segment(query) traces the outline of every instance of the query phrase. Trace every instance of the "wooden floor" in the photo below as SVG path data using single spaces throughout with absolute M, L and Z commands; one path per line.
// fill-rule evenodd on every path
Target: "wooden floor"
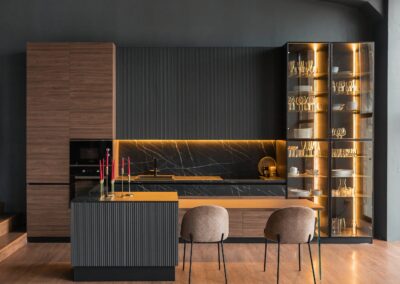
M 391 243 L 375 241 L 373 245 L 368 244 L 354 245 L 323 245 L 323 278 L 321 283 L 338 283 L 342 284 L 351 283 L 400 283 L 400 243 Z M 70 250 L 70 244 L 34 244 L 30 243 L 25 247 L 21 249 L 0 264 L 0 283 L 71 283 Z M 266 273 L 262 272 L 263 260 L 263 244 L 225 244 L 225 251 L 228 264 L 228 277 L 229 283 L 276 283 L 276 245 L 269 245 L 268 267 Z M 223 270 L 218 271 L 217 256 L 217 250 L 216 245 L 197 244 L 193 247 L 194 257 L 192 283 L 224 283 Z M 297 246 L 283 245 L 281 251 L 281 283 L 312 283 L 312 274 L 306 245 L 302 249 L 303 261 L 302 272 L 297 271 Z M 182 252 L 182 246 L 180 246 L 180 262 L 176 272 L 176 283 L 187 283 L 188 278 L 187 269 L 183 273 L 181 260 Z M 314 259 L 317 272 L 317 254 L 316 245 L 312 245 Z

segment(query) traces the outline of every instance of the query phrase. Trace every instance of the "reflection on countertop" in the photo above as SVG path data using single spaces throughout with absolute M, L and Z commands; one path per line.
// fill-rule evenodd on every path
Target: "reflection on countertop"
M 286 179 L 279 177 L 268 177 L 270 178 L 261 177 L 257 179 L 242 179 L 244 178 L 236 179 L 224 179 L 219 176 L 176 176 L 174 175 L 164 179 L 162 175 L 156 176 L 156 177 L 149 175 L 144 178 L 141 176 L 131 176 L 131 184 L 181 184 L 286 184 Z M 116 180 L 117 183 L 128 182 L 128 176 L 119 176 Z

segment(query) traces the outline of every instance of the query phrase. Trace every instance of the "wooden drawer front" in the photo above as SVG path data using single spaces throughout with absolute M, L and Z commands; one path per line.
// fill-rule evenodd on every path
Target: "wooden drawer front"
M 28 44 L 27 55 L 27 182 L 68 182 L 69 138 L 69 56 L 68 45 L 64 44 Z
M 71 94 L 70 131 L 71 138 L 114 138 L 115 124 L 115 45 L 111 43 L 79 43 L 70 45 L 70 90 Z
M 247 210 L 243 210 L 243 235 L 247 237 L 263 237 L 264 235 L 264 229 L 267 221 L 269 217 L 272 213 L 274 211 L 270 211 L 259 209 L 245 209 Z
M 27 194 L 27 229 L 28 237 L 69 237 L 70 233 L 70 218 L 69 199 L 69 185 L 28 185 Z
M 69 141 L 68 134 L 63 133 L 55 129 L 50 129 L 36 128 L 31 127 L 28 131 L 27 140 L 27 182 L 30 183 L 52 182 L 59 183 L 69 183 Z
M 243 215 L 242 210 L 238 209 L 228 209 L 229 217 L 229 237 L 243 237 Z

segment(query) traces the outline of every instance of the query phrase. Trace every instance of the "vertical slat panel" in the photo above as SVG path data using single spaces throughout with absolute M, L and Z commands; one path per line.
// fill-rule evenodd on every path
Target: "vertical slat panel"
M 151 267 L 174 266 L 178 263 L 178 239 L 177 230 L 178 206 L 177 202 L 120 202 L 116 203 L 110 202 L 72 202 L 72 225 L 71 232 L 72 254 L 72 267 L 120 267 L 143 266 Z
M 284 138 L 284 116 L 285 98 L 281 79 L 281 51 L 277 48 L 254 48 L 250 47 L 236 48 L 164 48 L 126 47 L 117 49 L 117 71 L 118 75 L 117 94 L 117 138 L 124 139 L 267 139 Z

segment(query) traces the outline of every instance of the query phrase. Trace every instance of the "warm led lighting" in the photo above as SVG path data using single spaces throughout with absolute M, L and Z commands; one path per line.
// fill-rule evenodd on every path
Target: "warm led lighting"
M 314 115 L 314 137 L 320 137 L 321 130 L 320 127 L 319 121 L 320 117 L 318 113 L 314 112 L 313 117 Z M 315 67 L 315 72 L 318 72 L 320 69 L 318 57 L 318 44 L 314 43 L 313 46 L 314 63 Z M 314 80 L 313 89 L 314 87 L 314 95 L 320 92 L 319 80 Z M 311 190 L 317 189 L 321 189 L 320 186 L 318 177 L 314 177 L 313 180 L 313 189 Z M 319 164 L 319 158 L 315 157 L 313 159 L 313 168 L 316 169 L 320 169 Z M 314 197 L 314 203 L 319 203 L 319 199 L 318 197 Z M 319 101 L 319 97 L 314 97 L 315 102 L 320 103 Z M 315 143 L 320 143 L 318 142 L 312 142 Z
M 358 180 L 356 176 L 359 172 L 358 163 L 358 159 L 355 157 L 352 158 L 352 164 L 354 172 L 353 183 L 353 210 L 352 234 L 355 235 L 357 234 L 357 199 L 356 194 L 358 191 Z M 356 103 L 359 107 L 359 103 L 356 89 L 362 90 L 360 85 L 361 83 L 355 76 L 361 73 L 360 68 L 360 64 L 358 56 L 359 44 L 352 44 L 353 58 L 353 86 L 357 86 L 359 88 L 354 88 L 353 91 L 352 101 Z M 356 113 L 352 115 L 353 121 L 353 138 L 355 139 L 359 138 L 359 117 Z M 353 140 L 353 148 L 357 150 L 357 142 Z
M 120 140 L 113 140 L 119 143 L 259 143 L 263 142 L 265 143 L 269 142 L 273 143 L 277 140 L 227 140 L 215 140 L 195 139 L 191 140 L 191 139 L 187 140 L 183 139 L 174 140 L 170 139 L 122 139 Z

